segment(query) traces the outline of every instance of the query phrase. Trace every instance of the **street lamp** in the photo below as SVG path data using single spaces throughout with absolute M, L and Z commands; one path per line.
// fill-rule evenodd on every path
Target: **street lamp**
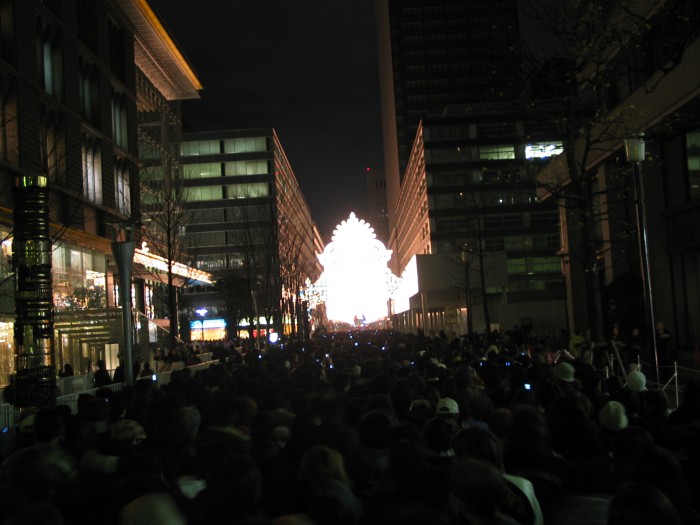
M 201 308 L 194 311 L 199 315 L 200 315 L 202 319 L 200 321 L 201 325 L 201 337 L 202 343 L 204 340 L 204 318 L 208 312 L 209 311 L 205 308 Z
M 131 312 L 131 287 L 132 265 L 135 248 L 135 241 L 133 241 L 133 231 L 131 227 L 124 227 L 125 240 L 115 241 L 111 243 L 112 252 L 116 262 L 119 275 L 119 290 L 120 302 L 122 309 L 122 325 L 124 342 L 123 351 L 125 375 L 125 381 L 127 385 L 134 385 L 133 360 L 133 336 L 132 332 L 133 326 L 133 322 Z
M 470 268 L 472 261 L 473 252 L 469 244 L 465 243 L 461 249 L 461 258 L 464 265 L 464 286 L 467 315 L 467 331 L 468 339 L 471 345 L 473 338 L 473 323 L 471 307 L 470 284 Z
M 644 186 L 641 174 L 641 164 L 645 159 L 645 150 L 644 133 L 634 137 L 624 139 L 624 144 L 627 161 L 633 163 L 634 177 L 634 188 L 636 220 L 640 265 L 644 288 L 645 312 L 648 330 L 648 336 L 651 340 L 651 344 L 657 381 L 660 382 L 658 349 L 655 334 L 655 320 L 651 279 L 650 262 Z

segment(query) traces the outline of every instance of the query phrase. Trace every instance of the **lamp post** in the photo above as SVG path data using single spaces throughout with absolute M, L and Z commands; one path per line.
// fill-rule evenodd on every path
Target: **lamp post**
M 471 308 L 470 281 L 470 268 L 472 261 L 472 249 L 466 242 L 461 249 L 461 258 L 464 265 L 464 287 L 467 317 L 467 331 L 468 339 L 471 345 L 473 338 L 473 322 Z
M 649 248 L 644 187 L 641 171 L 641 163 L 645 158 L 645 150 L 644 133 L 637 136 L 625 139 L 624 144 L 627 161 L 633 163 L 634 177 L 634 187 L 636 222 L 640 264 L 644 288 L 645 312 L 648 330 L 647 335 L 650 340 L 654 363 L 657 382 L 660 382 L 658 349 L 655 334 L 655 321 L 651 278 Z
M 123 351 L 125 375 L 125 381 L 127 385 L 134 385 L 133 360 L 133 321 L 131 313 L 131 290 L 132 264 L 135 247 L 135 241 L 133 241 L 133 230 L 129 227 L 125 227 L 125 236 L 126 240 L 112 242 L 111 246 L 119 274 L 119 290 L 120 302 L 122 309 L 122 323 L 124 342 Z
M 204 342 L 204 318 L 208 312 L 206 308 L 200 308 L 195 311 L 201 318 L 200 322 L 201 332 L 201 341 Z

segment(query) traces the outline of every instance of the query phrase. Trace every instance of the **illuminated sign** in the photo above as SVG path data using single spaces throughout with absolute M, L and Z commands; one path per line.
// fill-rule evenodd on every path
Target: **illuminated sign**
M 190 321 L 190 329 L 192 330 L 211 329 L 226 328 L 226 321 L 220 317 L 215 319 L 195 320 Z

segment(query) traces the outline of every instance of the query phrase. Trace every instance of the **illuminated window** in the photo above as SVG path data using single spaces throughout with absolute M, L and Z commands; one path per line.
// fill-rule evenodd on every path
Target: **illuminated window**
M 527 273 L 527 260 L 524 258 L 516 258 L 512 259 L 507 259 L 507 268 L 508 274 L 523 274 Z
M 518 258 L 508 259 L 507 263 L 508 273 L 511 274 L 523 274 L 546 273 L 561 272 L 561 258 L 553 256 L 551 257 L 542 257 Z
M 546 158 L 558 155 L 563 152 L 563 144 L 560 142 L 555 142 L 551 143 L 539 143 L 529 144 L 525 146 L 525 155 L 526 159 L 541 158 Z
M 243 138 L 238 138 L 224 139 L 224 153 L 237 153 L 260 152 L 268 151 L 266 137 L 245 137 Z
M 180 144 L 180 154 L 183 156 L 193 156 L 217 154 L 220 154 L 220 140 L 203 140 L 201 141 L 194 141 L 184 142 Z
M 60 40 L 60 36 L 57 30 L 44 22 L 39 23 L 38 47 L 40 74 L 40 78 L 43 89 L 49 94 L 58 99 L 62 98 L 62 52 Z
M 112 97 L 111 105 L 112 117 L 112 134 L 115 144 L 124 149 L 128 149 L 128 113 L 127 98 L 125 94 L 112 90 Z
M 249 184 L 243 184 L 227 185 L 226 189 L 227 199 L 239 199 L 256 198 L 269 196 L 269 183 L 251 183 Z
M 515 148 L 511 145 L 498 145 L 496 146 L 483 146 L 479 147 L 479 160 L 498 160 L 515 159 Z
M 191 201 L 195 201 L 218 200 L 222 199 L 222 187 L 217 185 L 215 186 L 206 186 L 192 187 L 187 189 L 187 200 Z
M 98 120 L 99 113 L 98 104 L 98 72 L 96 67 L 92 64 L 85 62 L 81 57 L 79 68 L 79 85 L 82 117 L 89 122 L 95 124 Z
M 188 164 L 183 166 L 183 177 L 187 179 L 198 178 L 221 177 L 221 163 L 201 163 L 199 164 Z
M 102 204 L 103 195 L 102 194 L 102 179 L 101 156 L 100 143 L 96 140 L 84 137 L 82 147 L 83 192 L 85 197 L 89 200 L 98 204 Z
M 226 233 L 222 231 L 220 232 L 199 232 L 195 234 L 188 234 L 188 246 L 194 247 L 222 246 L 226 245 Z
M 532 260 L 532 272 L 537 273 L 561 272 L 561 259 L 558 257 L 533 257 Z
M 116 208 L 119 212 L 126 215 L 130 214 L 131 208 L 129 166 L 128 162 L 124 159 L 116 159 L 114 167 L 115 191 Z
M 225 173 L 228 177 L 232 175 L 237 176 L 264 174 L 269 173 L 268 160 L 248 160 L 244 161 L 225 162 Z
M 51 177 L 54 185 L 59 183 L 58 175 L 63 171 L 63 165 L 65 161 L 65 147 L 60 114 L 45 107 L 41 107 L 41 125 L 42 155 L 43 167 L 44 173 Z

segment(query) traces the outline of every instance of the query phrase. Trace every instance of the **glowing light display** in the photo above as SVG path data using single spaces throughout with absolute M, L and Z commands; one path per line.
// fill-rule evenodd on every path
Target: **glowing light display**
M 370 323 L 386 318 L 388 314 L 388 300 L 397 288 L 399 279 L 392 274 L 387 265 L 392 252 L 386 249 L 383 243 L 376 238 L 373 228 L 366 222 L 357 218 L 354 213 L 350 213 L 349 218 L 336 227 L 332 240 L 318 257 L 324 268 L 324 272 L 316 283 L 308 285 L 306 293 L 311 307 L 321 302 L 325 302 L 328 319 L 353 325 Z
M 540 158 L 546 158 L 558 155 L 563 152 L 563 146 L 561 142 L 553 142 L 555 143 L 533 144 L 527 144 L 525 147 L 525 159 Z

